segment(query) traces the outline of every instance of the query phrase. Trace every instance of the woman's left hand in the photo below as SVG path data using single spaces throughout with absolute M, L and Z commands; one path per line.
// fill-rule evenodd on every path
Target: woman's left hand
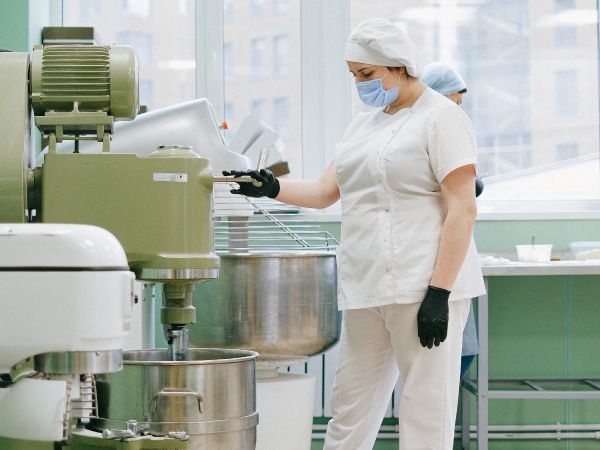
M 445 341 L 447 334 L 449 315 L 448 299 L 450 294 L 450 291 L 432 286 L 429 286 L 427 292 L 418 312 L 417 317 L 418 336 L 422 346 L 431 349 L 435 344 L 436 348 L 440 343 Z

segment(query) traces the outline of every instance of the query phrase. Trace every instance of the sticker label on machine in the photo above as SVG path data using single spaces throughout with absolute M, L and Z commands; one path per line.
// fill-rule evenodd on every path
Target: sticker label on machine
M 187 183 L 188 179 L 188 173 L 153 173 L 153 181 L 158 182 L 172 182 Z

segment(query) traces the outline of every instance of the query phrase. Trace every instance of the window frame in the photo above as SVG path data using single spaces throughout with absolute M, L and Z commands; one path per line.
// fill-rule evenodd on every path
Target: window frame
M 351 119 L 350 98 L 351 81 L 342 59 L 346 37 L 350 30 L 350 5 L 348 0 L 301 0 L 301 100 L 301 139 L 303 170 L 303 178 L 315 178 L 321 175 L 333 157 L 336 145 Z M 223 72 L 224 10 L 224 0 L 195 0 L 196 35 L 195 44 L 196 66 L 196 97 L 207 97 L 212 104 L 217 118 L 224 117 L 225 82 Z M 505 220 L 510 218 L 533 219 L 600 219 L 600 198 L 591 200 L 565 200 L 553 202 L 527 202 L 479 200 L 481 220 Z M 600 20 L 596 24 L 598 83 L 600 89 Z M 329 212 L 313 214 L 326 220 L 338 217 L 339 209 L 334 209 Z M 600 8 L 597 1 L 597 15 L 600 19 Z M 326 47 L 321 42 L 329 42 Z M 306 214 L 313 215 L 309 209 Z M 334 16 L 337 20 L 329 21 Z

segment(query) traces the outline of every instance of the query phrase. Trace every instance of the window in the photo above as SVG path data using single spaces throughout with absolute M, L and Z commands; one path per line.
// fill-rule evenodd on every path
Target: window
M 579 150 L 577 142 L 569 142 L 567 143 L 558 143 L 556 146 L 556 160 L 561 161 L 575 158 L 579 156 Z
M 251 18 L 255 19 L 263 17 L 267 14 L 267 0 L 250 0 L 250 14 Z
M 284 151 L 293 176 L 302 178 L 303 172 L 302 138 L 301 39 L 301 0 L 288 0 L 277 5 L 271 0 L 232 1 L 236 9 L 231 21 L 224 20 L 223 43 L 224 77 L 224 103 L 227 111 L 235 111 L 235 122 L 230 122 L 232 134 L 236 132 L 236 127 L 250 114 L 255 115 L 277 131 L 285 147 Z M 266 26 L 249 26 L 248 17 L 263 20 Z M 227 17 L 228 0 L 223 3 L 225 17 Z M 230 115 L 226 111 L 225 115 L 229 119 Z
M 273 128 L 278 132 L 282 139 L 286 139 L 289 134 L 289 99 L 286 97 L 278 97 L 273 100 Z
M 555 40 L 556 46 L 565 47 L 574 47 L 577 43 L 577 28 L 572 26 L 557 26 L 555 30 Z
M 560 70 L 555 73 L 555 114 L 557 118 L 566 119 L 572 119 L 577 118 L 578 112 L 578 87 L 577 72 L 574 70 Z
M 152 109 L 160 108 L 195 98 L 196 85 L 195 58 L 195 0 L 164 1 L 144 0 L 115 0 L 111 1 L 77 0 L 63 0 L 63 26 L 93 26 L 96 32 L 96 38 L 99 44 L 124 44 L 133 46 L 138 56 L 140 81 L 141 101 Z M 84 14 L 84 9 L 90 7 L 89 14 Z M 165 26 L 165 24 L 178 24 L 175 26 Z
M 224 117 L 227 122 L 231 125 L 234 123 L 235 117 L 235 105 L 231 102 L 226 102 L 224 105 Z
M 153 62 L 153 36 L 148 33 L 136 31 L 124 31 L 118 33 L 116 40 L 119 44 L 132 46 L 135 50 L 140 63 L 148 64 Z
M 251 114 L 260 120 L 264 120 L 262 121 L 268 122 L 268 120 L 266 112 L 266 105 L 267 105 L 265 100 L 254 100 L 251 104 Z
M 147 110 L 152 110 L 153 105 L 154 89 L 152 80 L 142 79 L 139 86 L 140 101 L 140 105 L 143 105 L 147 107 Z
M 224 81 L 228 82 L 232 80 L 234 76 L 233 72 L 234 70 L 234 62 L 233 43 L 229 42 L 225 42 L 223 48 L 223 65 Z
M 235 9 L 235 1 L 233 0 L 225 0 L 224 3 L 224 23 L 228 24 L 232 23 L 234 19 Z
M 263 37 L 252 39 L 250 44 L 251 66 L 251 75 L 253 79 L 264 78 L 267 76 L 267 39 Z
M 289 0 L 273 0 L 273 14 L 276 15 L 285 15 L 289 13 L 290 9 Z
M 79 3 L 80 11 L 79 16 L 80 20 L 84 20 L 93 19 L 100 14 L 101 10 L 101 0 L 81 0 Z
M 577 27 L 569 23 L 569 17 L 572 11 L 576 10 L 575 0 L 554 0 L 555 16 L 556 25 L 554 33 L 555 45 L 558 47 L 574 47 L 577 43 Z
M 152 0 L 118 0 L 117 5 L 118 9 L 123 13 L 146 18 L 150 16 L 152 12 Z
M 289 45 L 289 39 L 287 35 L 282 35 L 273 37 L 273 75 L 277 77 L 278 76 L 284 76 L 288 75 L 289 71 L 289 56 L 290 52 Z
M 576 8 L 576 0 L 554 0 L 554 7 L 556 11 L 557 12 L 561 12 L 567 10 L 575 10 Z
M 188 4 L 187 0 L 178 0 L 178 12 L 180 15 L 184 15 L 187 14 L 188 10 Z
M 598 55 L 596 2 L 592 0 L 488 0 L 484 2 L 465 0 L 431 2 L 382 0 L 378 2 L 377 15 L 389 18 L 403 24 L 419 49 L 422 65 L 438 59 L 454 63 L 469 86 L 462 107 L 473 121 L 478 143 L 478 170 L 486 183 L 485 200 L 540 200 L 598 198 L 600 193 L 598 107 Z M 372 3 L 359 0 L 350 0 L 350 24 L 352 29 L 360 21 L 372 16 Z M 561 172 L 574 173 L 573 164 L 586 164 L 585 181 L 579 178 L 576 189 Z M 353 114 L 364 109 L 353 88 L 352 96 Z M 531 178 L 533 172 L 537 181 L 525 190 L 517 188 Z M 582 195 L 581 185 L 587 185 L 587 194 Z

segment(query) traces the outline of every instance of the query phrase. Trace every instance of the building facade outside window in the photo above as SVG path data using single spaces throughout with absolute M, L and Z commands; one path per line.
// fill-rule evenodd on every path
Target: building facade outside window
M 578 95 L 578 75 L 576 70 L 569 69 L 556 71 L 554 83 L 555 91 L 555 114 L 558 119 L 576 119 L 578 115 L 578 104 L 579 100 Z
M 251 74 L 252 78 L 257 79 L 266 78 L 268 75 L 267 57 L 268 41 L 266 37 L 258 37 L 252 39 L 250 43 L 251 67 Z
M 223 50 L 225 77 L 224 103 L 235 110 L 235 118 L 226 115 L 233 134 L 247 115 L 252 114 L 263 120 L 279 134 L 285 147 L 284 152 L 294 178 L 303 176 L 302 160 L 301 83 L 301 0 L 274 1 L 270 0 L 258 1 L 250 0 L 229 2 L 225 0 L 225 16 L 233 19 L 224 21 L 224 46 Z
M 273 14 L 276 15 L 285 15 L 289 13 L 290 9 L 290 1 L 288 0 L 272 0 L 273 10 Z
M 118 0 L 117 5 L 119 10 L 124 13 L 135 16 L 146 18 L 152 15 L 153 0 Z
M 286 35 L 281 35 L 273 37 L 273 59 L 272 63 L 274 76 L 287 76 L 289 73 L 289 58 L 290 54 L 289 41 L 289 37 Z
M 267 102 L 263 99 L 258 100 L 253 100 L 251 104 L 251 114 L 261 121 L 269 122 L 270 117 L 267 117 Z
M 278 97 L 273 100 L 273 126 L 279 133 L 282 139 L 286 139 L 289 135 L 289 97 Z
M 250 0 L 250 17 L 253 19 L 258 19 L 266 15 L 268 10 L 268 0 Z
M 73 0 L 63 0 L 63 26 L 93 26 L 98 44 L 120 44 L 131 45 L 138 55 L 140 79 L 140 102 L 152 110 L 194 99 L 196 95 L 195 32 L 195 0 L 164 1 L 142 0 L 102 0 L 97 2 Z M 85 9 L 91 6 L 95 8 L 93 16 Z M 165 27 L 166 24 L 176 23 L 178 27 Z M 179 14 L 184 10 L 186 15 Z
M 423 65 L 435 60 L 443 60 L 454 64 L 466 80 L 468 91 L 464 98 L 463 108 L 473 121 L 478 143 L 478 171 L 486 181 L 486 191 L 481 200 L 511 200 L 600 199 L 599 149 L 597 8 L 595 0 L 490 0 L 482 3 L 466 0 L 440 1 L 430 5 L 417 0 L 398 1 L 377 1 L 377 15 L 389 18 L 404 25 L 420 50 Z M 557 164 L 565 164 L 565 170 L 571 170 L 573 164 L 582 164 L 581 172 L 586 174 L 587 190 L 582 198 L 582 179 L 575 190 L 567 179 L 556 175 Z M 350 0 L 351 27 L 373 15 L 372 3 L 359 0 Z M 525 192 L 516 181 L 529 176 L 536 174 L 536 181 Z M 353 114 L 364 108 L 353 91 Z

